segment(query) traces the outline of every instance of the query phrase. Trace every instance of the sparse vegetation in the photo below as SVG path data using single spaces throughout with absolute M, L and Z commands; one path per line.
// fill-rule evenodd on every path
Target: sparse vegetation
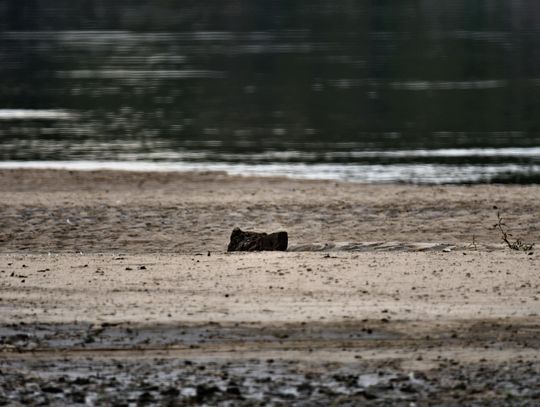
M 472 240 L 469 246 L 467 247 L 470 249 L 478 250 L 477 246 L 476 235 L 473 235 L 472 238 Z
M 500 231 L 502 240 L 505 242 L 510 249 L 518 251 L 530 251 L 534 248 L 534 243 L 524 243 L 521 239 L 511 240 L 512 236 L 507 225 L 504 223 L 503 218 L 500 213 L 500 211 L 497 211 L 497 218 L 498 222 L 493 226 Z

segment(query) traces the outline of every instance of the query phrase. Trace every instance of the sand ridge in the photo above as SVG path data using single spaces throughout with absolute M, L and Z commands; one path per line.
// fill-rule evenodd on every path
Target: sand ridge
M 0 208 L 2 215 L 0 222 L 0 252 L 68 252 L 192 253 L 225 250 L 232 229 L 238 225 L 245 230 L 268 231 L 287 230 L 291 246 L 340 243 L 359 244 L 370 242 L 407 244 L 428 243 L 466 247 L 473 244 L 485 248 L 500 247 L 500 234 L 491 227 L 497 222 L 496 213 L 500 211 L 516 237 L 532 242 L 540 240 L 540 188 L 533 186 L 499 186 L 495 185 L 465 186 L 368 185 L 322 181 L 301 181 L 273 178 L 230 177 L 220 173 L 193 174 L 169 173 L 90 172 L 21 170 L 2 170 L 0 174 Z

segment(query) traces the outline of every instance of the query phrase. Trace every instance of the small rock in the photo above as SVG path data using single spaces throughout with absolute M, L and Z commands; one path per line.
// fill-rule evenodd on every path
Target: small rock
M 139 403 L 144 404 L 151 403 L 155 401 L 154 398 L 151 393 L 150 393 L 146 391 L 139 396 L 138 401 Z
M 413 385 L 409 384 L 405 384 L 400 387 L 400 391 L 406 393 L 412 394 L 413 393 L 417 393 L 418 391 Z
M 71 398 L 74 403 L 82 404 L 85 403 L 86 396 L 85 395 L 83 392 L 78 392 L 76 391 L 71 394 Z
M 287 232 L 282 231 L 270 234 L 253 232 L 246 232 L 236 227 L 232 232 L 227 251 L 286 251 L 288 244 L 288 236 Z
M 202 385 L 202 384 L 197 386 L 196 391 L 196 397 L 195 397 L 198 402 L 201 402 L 208 398 L 212 397 L 215 393 L 217 393 L 221 391 L 217 386 L 210 386 Z
M 241 396 L 241 392 L 239 388 L 236 386 L 231 386 L 226 389 L 226 393 L 237 396 Z
M 170 396 L 175 397 L 179 395 L 180 393 L 180 392 L 177 388 L 171 387 L 168 388 L 161 391 L 161 394 L 165 396 Z
M 41 387 L 42 392 L 53 394 L 56 394 L 63 393 L 63 391 L 61 388 L 53 386 L 44 386 L 46 387 Z
M 370 391 L 364 390 L 362 390 L 357 393 L 357 394 L 361 395 L 367 400 L 373 400 L 378 398 L 378 396 L 374 393 Z
M 72 382 L 72 383 L 76 385 L 82 386 L 90 384 L 91 382 L 88 378 L 78 377 Z

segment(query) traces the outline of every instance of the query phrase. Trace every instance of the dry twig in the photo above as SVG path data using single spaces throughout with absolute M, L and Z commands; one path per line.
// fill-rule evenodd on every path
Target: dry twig
M 500 231 L 502 240 L 505 242 L 510 249 L 520 251 L 529 251 L 533 249 L 534 243 L 529 244 L 524 242 L 520 239 L 516 239 L 514 242 L 510 240 L 512 234 L 508 232 L 508 226 L 504 223 L 499 211 L 498 210 L 497 215 L 498 222 L 493 226 Z

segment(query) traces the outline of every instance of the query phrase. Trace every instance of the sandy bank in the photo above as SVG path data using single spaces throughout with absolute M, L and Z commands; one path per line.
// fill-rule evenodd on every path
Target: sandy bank
M 536 186 L 437 186 L 368 185 L 319 181 L 304 181 L 231 177 L 219 173 L 203 174 L 5 170 L 0 172 L 0 209 L 2 214 L 0 228 L 0 252 L 67 252 L 192 253 L 225 250 L 232 227 L 270 231 L 282 229 L 289 231 L 291 245 L 345 242 L 445 243 L 465 247 L 475 242 L 477 246 L 488 247 L 501 244 L 500 235 L 491 228 L 496 221 L 496 212 L 500 209 L 516 237 L 529 241 L 540 241 L 540 188 Z
M 471 252 L 429 253 L 282 253 L 191 255 L 1 255 L 0 260 L 0 277 L 2 292 L 1 323 L 26 322 L 118 322 L 127 321 L 136 323 L 201 322 L 216 321 L 227 322 L 288 323 L 384 319 L 438 322 L 463 319 L 518 318 L 537 317 L 540 310 L 540 263 L 538 255 L 528 256 L 524 252 Z

